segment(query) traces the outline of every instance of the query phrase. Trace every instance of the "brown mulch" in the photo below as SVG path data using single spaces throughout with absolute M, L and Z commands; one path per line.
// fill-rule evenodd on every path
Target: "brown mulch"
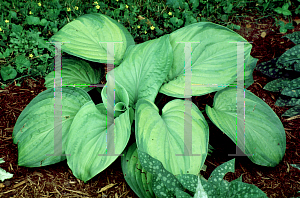
M 13 178 L 0 182 L 0 197 L 115 197 L 137 197 L 126 183 L 122 172 L 119 158 L 110 166 L 85 184 L 81 181 L 74 177 L 66 162 L 66 161 L 45 167 L 31 168 L 22 167 L 17 165 L 18 159 L 18 154 L 17 145 L 13 144 L 12 139 L 12 133 L 15 122 L 22 111 L 31 100 L 38 94 L 46 89 L 44 86 L 44 79 L 35 80 L 28 78 L 22 82 L 21 87 L 11 84 L 4 89 L 0 89 L 0 155 L 5 161 L 0 167 L 9 172 L 14 174 Z M 277 166 L 273 168 L 259 166 L 252 163 L 248 158 L 242 157 L 236 157 L 236 168 L 235 173 L 228 173 L 224 178 L 230 181 L 235 179 L 242 175 L 244 182 L 255 185 L 266 193 L 268 197 L 274 198 L 281 197 L 295 197 L 300 196 L 300 175 L 300 170 L 294 168 L 289 164 L 300 164 L 300 118 L 287 119 L 280 117 L 288 108 L 277 107 L 274 104 L 279 95 L 263 90 L 264 85 L 271 80 L 256 70 L 253 75 L 255 81 L 248 89 L 262 99 L 272 108 L 282 121 L 286 132 L 286 153 L 281 163 Z M 241 30 L 237 31 L 246 39 L 253 42 L 252 56 L 259 59 L 259 63 L 266 61 L 279 56 L 288 49 L 294 46 L 292 42 L 282 38 L 283 34 L 279 33 L 279 28 L 273 26 L 275 20 L 270 17 L 255 21 L 255 16 L 244 19 L 241 23 Z M 210 143 L 215 149 L 213 156 L 208 156 L 206 162 L 207 170 L 200 172 L 207 178 L 211 174 L 212 170 L 221 164 L 233 158 L 227 155 L 235 153 L 236 147 L 232 141 L 215 127 L 211 124 L 210 129 Z M 204 108 L 206 104 L 212 105 L 212 94 L 199 97 L 194 97 L 193 101 L 198 105 L 200 109 Z M 289 30 L 288 33 L 300 30 L 300 24 L 293 30 Z M 162 104 L 167 102 L 170 98 L 165 97 L 162 101 Z

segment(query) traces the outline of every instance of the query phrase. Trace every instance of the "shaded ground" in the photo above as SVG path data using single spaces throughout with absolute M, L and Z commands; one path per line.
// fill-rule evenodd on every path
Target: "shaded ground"
M 44 79 L 25 79 L 19 88 L 13 84 L 0 91 L 0 155 L 5 161 L 0 167 L 9 172 L 14 174 L 13 178 L 0 183 L 0 197 L 115 197 L 137 197 L 126 183 L 123 176 L 120 163 L 120 159 L 118 159 L 108 168 L 96 176 L 85 184 L 81 181 L 75 178 L 67 165 L 66 161 L 53 165 L 37 168 L 18 167 L 17 162 L 18 156 L 17 146 L 12 143 L 12 133 L 15 122 L 22 111 L 31 100 L 41 92 L 45 90 L 44 84 Z M 284 119 L 280 117 L 283 113 L 288 108 L 281 108 L 274 105 L 278 95 L 262 89 L 265 84 L 271 80 L 255 70 L 254 75 L 254 84 L 249 87 L 249 90 L 262 99 L 270 106 L 281 119 L 286 131 L 287 144 L 286 153 L 281 163 L 277 166 L 273 168 L 264 167 L 253 164 L 248 158 L 242 157 L 236 157 L 236 169 L 235 173 L 229 173 L 224 177 L 229 181 L 234 180 L 243 174 L 243 181 L 250 184 L 254 184 L 266 193 L 270 197 L 295 197 L 300 196 L 300 180 L 300 171 L 289 164 L 300 164 L 300 118 Z M 246 17 L 241 24 L 241 30 L 237 31 L 246 39 L 253 42 L 252 56 L 259 59 L 259 63 L 266 61 L 279 56 L 288 49 L 295 45 L 287 39 L 282 39 L 283 34 L 279 34 L 279 28 L 273 26 L 275 20 L 271 18 L 265 18 L 256 21 L 254 17 Z M 227 154 L 234 154 L 236 148 L 229 138 L 212 125 L 210 127 L 210 143 L 216 149 L 212 156 L 207 157 L 206 163 L 208 169 L 202 174 L 207 178 L 216 167 L 232 158 Z M 206 104 L 212 105 L 212 94 L 199 97 L 193 97 L 193 100 L 202 111 Z M 172 98 L 168 97 L 163 97 L 161 104 L 163 106 Z M 288 33 L 300 30 L 300 24 L 293 31 L 289 30 Z

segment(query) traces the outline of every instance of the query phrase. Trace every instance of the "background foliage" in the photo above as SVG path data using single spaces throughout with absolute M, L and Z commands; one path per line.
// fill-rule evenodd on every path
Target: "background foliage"
M 1 88 L 14 81 L 19 85 L 22 78 L 29 76 L 33 79 L 38 76 L 44 76 L 53 70 L 54 54 L 54 46 L 46 41 L 66 24 L 84 14 L 91 13 L 102 13 L 116 20 L 127 28 L 134 38 L 137 43 L 156 38 L 174 31 L 189 24 L 202 21 L 209 21 L 226 26 L 232 29 L 238 29 L 241 27 L 231 21 L 242 21 L 244 16 L 237 15 L 238 11 L 247 7 L 247 11 L 257 10 L 260 15 L 271 16 L 277 20 L 277 17 L 283 17 L 291 22 L 291 15 L 300 14 L 300 0 L 295 1 L 285 0 L 261 0 L 257 1 L 251 0 L 247 1 L 231 0 L 224 1 L 218 0 L 166 0 L 162 1 L 154 0 L 103 0 L 105 1 L 55 0 L 46 1 L 32 0 L 28 1 L 22 0 L 10 0 L 4 1 L 0 0 L 0 76 Z M 293 28 L 292 23 L 285 24 L 280 21 L 276 24 L 281 27 L 281 31 L 285 31 Z

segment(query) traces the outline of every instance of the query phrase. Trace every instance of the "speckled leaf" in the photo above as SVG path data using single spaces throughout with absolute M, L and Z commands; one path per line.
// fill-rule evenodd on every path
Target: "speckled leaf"
M 130 147 L 123 152 L 124 156 L 121 157 L 121 164 L 124 177 L 127 183 L 130 187 L 138 196 L 138 197 L 149 198 L 155 197 L 154 193 L 152 189 L 152 181 L 153 177 L 151 173 L 146 171 L 141 165 L 141 164 L 138 158 L 136 143 L 133 143 Z
M 300 72 L 300 59 L 298 62 L 294 64 L 294 67 L 295 71 Z
M 282 91 L 287 85 L 290 81 L 291 80 L 287 79 L 279 78 L 280 79 L 276 79 L 268 83 L 264 86 L 264 89 L 269 91 L 278 92 Z
M 257 187 L 254 185 L 249 184 L 241 182 L 239 178 L 231 182 L 224 180 L 223 179 L 226 173 L 235 171 L 234 165 L 235 163 L 235 159 L 226 162 L 219 166 L 213 171 L 211 175 L 207 181 L 203 178 L 201 176 L 201 181 L 203 188 L 207 193 L 209 196 L 207 197 L 226 198 L 236 198 L 240 197 L 245 198 L 250 198 L 254 197 L 259 198 L 267 198 L 266 194 Z
M 144 169 L 149 172 L 153 174 L 154 178 L 153 179 L 153 190 L 155 194 L 159 197 L 164 197 L 168 198 L 170 197 L 174 197 L 175 191 L 177 188 L 181 190 L 185 190 L 184 189 L 183 187 L 175 176 L 164 168 L 163 164 L 158 160 L 152 157 L 148 154 L 138 149 L 138 156 L 141 164 Z
M 65 58 L 63 56 L 62 61 L 62 68 L 61 72 L 62 84 L 65 85 L 86 85 L 86 87 L 80 86 L 76 86 L 86 91 L 90 91 L 94 87 L 88 87 L 88 85 L 93 84 L 97 84 L 100 82 L 101 74 L 100 70 L 96 70 L 91 67 L 88 62 L 85 61 L 81 59 L 77 59 Z M 49 89 L 54 88 L 54 85 L 55 71 L 51 71 L 45 78 L 45 83 L 44 83 L 48 90 Z M 59 84 L 60 86 L 60 81 Z
M 237 181 L 233 181 L 231 182 L 230 183 L 229 192 L 227 196 L 227 197 L 232 198 L 241 198 L 239 197 L 248 198 L 254 198 L 252 197 L 259 198 L 267 198 L 267 195 L 261 190 L 256 186 L 251 184 L 241 182 Z
M 286 99 L 285 97 L 285 99 L 281 97 L 280 97 L 276 100 L 275 105 L 276 105 L 280 107 L 282 107 L 286 106 L 286 105 L 290 100 L 290 98 Z
M 294 63 L 299 61 L 300 59 L 300 45 L 297 45 L 291 48 L 281 55 L 276 63 L 277 67 L 280 68 L 284 68 L 288 69 L 293 70 L 293 65 Z
M 183 175 L 178 175 L 176 176 L 179 181 L 183 186 L 185 188 L 192 192 L 196 192 L 197 184 L 198 180 L 198 176 L 190 174 L 181 174 Z
M 230 172 L 234 172 L 234 163 L 235 163 L 234 159 L 222 164 L 215 169 L 211 174 L 207 181 L 209 185 L 210 186 L 211 186 L 215 194 L 218 195 L 227 194 L 227 192 L 229 189 L 229 185 L 230 185 L 228 181 L 224 180 L 223 179 L 226 173 Z M 209 195 L 211 194 L 209 193 L 208 193 Z M 206 190 L 207 192 L 207 189 Z
M 156 196 L 160 198 L 175 198 L 175 197 L 174 193 L 170 192 L 167 188 L 161 181 L 158 176 L 153 176 L 153 181 L 152 188 Z
M 290 117 L 298 115 L 300 115 L 300 105 L 294 107 L 292 108 L 291 108 L 285 112 L 282 116 Z
M 196 190 L 196 191 L 194 195 L 194 198 L 208 198 L 207 194 L 202 185 L 201 180 L 198 176 L 197 180 L 198 178 L 197 183 L 198 184 Z M 202 177 L 203 180 L 205 180 L 204 182 L 207 183 L 206 180 Z
M 120 64 L 127 48 L 131 45 L 135 45 L 134 40 L 126 28 L 116 21 L 109 17 L 105 15 L 98 13 L 93 13 L 91 14 L 86 14 L 79 17 L 67 24 L 54 35 L 50 39 L 51 42 L 70 42 L 68 43 L 63 43 L 61 47 L 63 51 L 75 56 L 94 62 L 107 63 L 107 43 L 103 42 L 124 42 L 122 43 L 114 43 L 114 52 L 115 64 L 118 65 Z
M 177 189 L 176 188 L 175 193 L 176 198 L 192 198 L 191 195 L 190 195 L 182 190 Z
M 291 89 L 286 88 L 280 93 L 283 95 L 284 95 L 292 97 L 300 97 L 300 85 L 299 88 Z
M 278 68 L 277 69 L 276 63 L 279 58 L 275 58 L 266 62 L 261 63 L 256 66 L 256 69 L 266 75 L 273 78 L 279 78 L 283 77 L 283 70 Z
M 294 32 L 290 34 L 288 34 L 282 37 L 282 38 L 285 37 L 289 39 L 297 45 L 298 44 L 300 44 L 300 31 L 295 31 L 297 32 Z
M 298 78 L 293 80 L 288 83 L 286 87 L 282 90 L 281 94 L 284 95 L 292 97 L 300 97 L 300 77 Z
M 286 99 L 282 97 L 279 97 L 276 101 L 275 105 L 279 106 L 280 107 L 289 106 L 293 106 L 300 105 L 300 98 L 290 98 Z

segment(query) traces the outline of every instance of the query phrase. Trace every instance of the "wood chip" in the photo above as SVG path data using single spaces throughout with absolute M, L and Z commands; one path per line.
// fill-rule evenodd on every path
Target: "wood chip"
M 71 190 L 67 189 L 63 189 L 70 192 L 74 192 L 75 193 L 84 195 L 89 196 L 89 194 L 79 191 Z
M 36 175 L 40 177 L 43 177 L 43 174 L 39 172 L 36 172 L 36 171 L 32 174 L 35 175 Z
M 109 184 L 104 187 L 100 189 L 101 190 L 96 193 L 100 193 L 109 189 L 116 185 L 116 183 L 114 184 Z
M 26 183 L 27 180 L 25 180 L 21 181 L 21 182 L 14 185 L 13 188 L 16 188 Z
M 300 118 L 300 115 L 296 115 L 296 116 L 291 117 L 285 120 L 289 121 L 295 119 Z

